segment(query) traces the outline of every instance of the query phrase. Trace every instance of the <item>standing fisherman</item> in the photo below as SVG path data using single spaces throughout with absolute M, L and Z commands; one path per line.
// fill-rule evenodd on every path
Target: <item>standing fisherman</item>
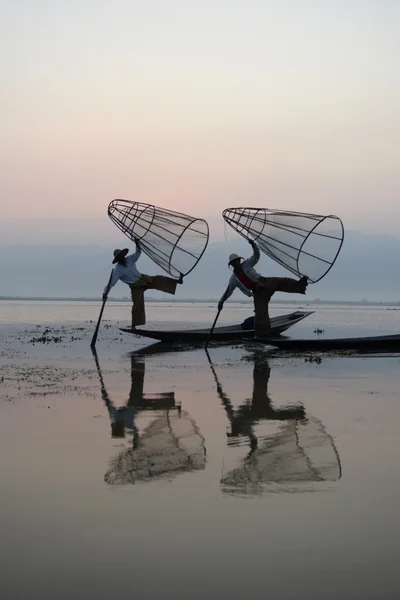
M 248 240 L 253 249 L 253 255 L 249 258 L 241 262 L 242 258 L 236 254 L 230 254 L 228 265 L 233 267 L 233 272 L 226 290 L 218 303 L 218 310 L 222 310 L 224 302 L 231 296 L 237 286 L 246 296 L 253 297 L 255 313 L 254 323 L 255 337 L 263 337 L 269 335 L 271 328 L 269 313 L 269 303 L 272 296 L 275 292 L 281 292 L 305 294 L 308 283 L 307 277 L 305 276 L 298 280 L 292 278 L 282 277 L 262 277 L 254 268 L 260 257 L 260 252 L 258 247 L 255 242 Z
M 110 289 L 120 280 L 130 286 L 133 305 L 132 306 L 132 330 L 137 326 L 146 324 L 144 296 L 144 292 L 149 289 L 153 289 L 174 295 L 176 290 L 176 286 L 183 283 L 183 276 L 181 273 L 179 279 L 174 279 L 169 277 L 157 275 L 153 276 L 142 274 L 137 269 L 136 264 L 141 254 L 140 242 L 135 239 L 136 249 L 134 254 L 128 255 L 129 249 L 115 249 L 113 264 L 116 264 L 109 284 L 104 290 L 103 297 L 103 301 L 107 300 L 107 295 Z

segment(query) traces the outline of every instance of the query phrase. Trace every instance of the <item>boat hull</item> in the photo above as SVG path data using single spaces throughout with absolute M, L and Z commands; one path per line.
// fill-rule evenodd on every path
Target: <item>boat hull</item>
M 275 347 L 283 351 L 317 351 L 322 352 L 341 351 L 376 352 L 387 352 L 400 351 L 400 334 L 394 335 L 369 337 L 324 339 L 323 338 L 307 339 L 277 338 L 269 337 L 259 341 L 267 345 Z
M 145 337 L 168 343 L 204 343 L 208 338 L 210 333 L 210 329 L 181 330 L 152 330 L 138 329 L 134 330 L 121 328 L 121 331 L 141 337 Z M 282 333 L 312 314 L 315 311 L 296 311 L 296 312 L 271 318 L 271 335 L 276 336 Z M 254 329 L 246 330 L 242 329 L 240 324 L 231 326 L 221 327 L 215 328 L 212 337 L 212 341 L 230 341 L 252 339 L 254 338 Z

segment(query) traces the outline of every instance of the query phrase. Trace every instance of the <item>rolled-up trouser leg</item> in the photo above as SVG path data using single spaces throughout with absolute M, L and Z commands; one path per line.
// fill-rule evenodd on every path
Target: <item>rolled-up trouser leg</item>
M 146 323 L 145 310 L 144 297 L 145 287 L 137 285 L 137 281 L 136 284 L 132 284 L 130 287 L 131 289 L 132 303 L 132 327 L 143 325 Z
M 260 287 L 253 291 L 253 296 L 255 312 L 254 322 L 255 336 L 257 337 L 261 337 L 269 335 L 271 330 L 271 326 L 269 314 L 269 302 L 273 294 L 270 290 Z

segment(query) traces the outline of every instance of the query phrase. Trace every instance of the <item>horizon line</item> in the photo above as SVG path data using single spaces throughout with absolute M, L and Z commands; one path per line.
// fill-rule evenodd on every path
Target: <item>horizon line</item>
M 269 304 L 283 304 L 302 305 L 337 304 L 368 305 L 400 306 L 400 300 L 385 301 L 383 300 L 369 300 L 365 299 L 355 300 L 348 300 L 344 299 L 338 300 L 330 300 L 316 298 L 303 303 L 299 300 L 271 300 Z M 60 302 L 64 301 L 73 302 L 103 302 L 97 297 L 61 297 L 39 296 L 0 296 L 0 301 L 49 301 Z M 218 299 L 212 298 L 183 298 L 179 300 L 175 299 L 166 299 L 146 298 L 146 302 L 155 303 L 180 303 L 184 302 L 193 303 L 218 303 Z M 124 297 L 125 298 L 108 298 L 108 302 L 117 302 L 130 303 L 132 299 Z M 226 304 L 238 304 L 245 305 L 252 304 L 251 300 L 238 301 L 226 300 Z

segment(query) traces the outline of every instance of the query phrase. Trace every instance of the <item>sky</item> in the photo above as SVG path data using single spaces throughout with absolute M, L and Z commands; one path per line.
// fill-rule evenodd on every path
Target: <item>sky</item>
M 46 224 L 58 220 L 59 226 L 77 219 L 87 226 L 107 220 L 106 207 L 114 197 L 150 203 L 217 221 L 222 210 L 231 206 L 256 206 L 337 215 L 352 229 L 400 235 L 400 3 L 396 0 L 193 0 L 117 0 L 102 2 L 98 0 L 3 0 L 0 4 L 0 70 L 3 87 L 0 96 L 0 197 L 2 220 L 14 241 L 29 241 L 29 234 L 45 238 Z

